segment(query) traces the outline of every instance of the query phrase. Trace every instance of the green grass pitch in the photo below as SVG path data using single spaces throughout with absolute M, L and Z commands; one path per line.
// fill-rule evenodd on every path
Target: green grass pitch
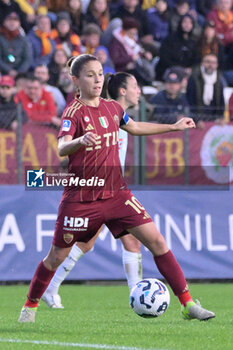
M 61 287 L 60 292 L 65 310 L 50 309 L 41 301 L 38 311 L 35 324 L 19 324 L 17 320 L 29 286 L 0 286 L 0 350 L 24 350 L 83 349 L 146 350 L 150 349 L 163 350 L 233 350 L 233 284 L 214 284 L 190 284 L 191 294 L 200 300 L 204 307 L 208 308 L 216 313 L 216 318 L 205 322 L 183 320 L 180 315 L 180 307 L 176 298 L 172 294 L 170 306 L 164 315 L 154 319 L 143 319 L 136 315 L 129 307 L 129 295 L 127 286 L 106 286 L 66 285 Z

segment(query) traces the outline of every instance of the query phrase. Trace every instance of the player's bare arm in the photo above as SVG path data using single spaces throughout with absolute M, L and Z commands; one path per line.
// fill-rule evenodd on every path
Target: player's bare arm
M 188 129 L 195 128 L 195 124 L 192 118 L 185 117 L 173 124 L 159 124 L 144 122 L 137 122 L 133 121 L 130 117 L 128 124 L 122 126 L 122 128 L 130 134 L 140 136 L 145 135 L 149 135 L 160 134 L 173 131 L 182 131 L 186 129 Z
M 88 132 L 82 136 L 78 138 L 73 139 L 71 135 L 66 135 L 62 137 L 58 140 L 58 150 L 59 156 L 67 156 L 72 154 L 82 147 L 83 146 L 90 146 L 96 143 L 96 139 L 97 135 L 91 132 Z

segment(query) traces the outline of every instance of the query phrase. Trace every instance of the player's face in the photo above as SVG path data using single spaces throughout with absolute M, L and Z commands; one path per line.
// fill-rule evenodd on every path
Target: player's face
M 127 86 L 125 90 L 126 91 L 125 98 L 126 101 L 129 106 L 134 106 L 138 105 L 139 99 L 141 92 L 136 80 L 134 77 L 129 77 L 127 80 Z
M 98 61 L 90 61 L 84 65 L 81 70 L 79 78 L 76 78 L 77 84 L 79 88 L 80 92 L 80 97 L 83 98 L 92 100 L 92 99 L 100 96 L 102 89 L 104 80 L 103 69 L 101 63 Z

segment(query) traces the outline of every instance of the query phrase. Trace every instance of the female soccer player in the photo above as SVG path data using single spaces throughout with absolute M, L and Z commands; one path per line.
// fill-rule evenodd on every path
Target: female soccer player
M 89 55 L 81 55 L 70 59 L 69 64 L 73 81 L 78 86 L 80 93 L 65 110 L 62 117 L 62 126 L 58 136 L 58 150 L 60 156 L 69 156 L 69 172 L 74 173 L 86 186 L 78 189 L 73 186 L 65 188 L 59 208 L 53 241 L 50 251 L 42 262 L 38 266 L 30 285 L 27 299 L 19 318 L 19 322 L 35 322 L 35 316 L 39 301 L 58 267 L 65 259 L 76 241 L 87 242 L 94 236 L 103 223 L 108 227 L 115 238 L 130 233 L 138 239 L 151 251 L 158 269 L 167 281 L 174 293 L 178 297 L 182 307 L 182 314 L 187 319 L 193 319 L 206 320 L 216 316 L 213 312 L 203 309 L 199 304 L 195 304 L 190 295 L 186 281 L 180 266 L 167 246 L 165 240 L 142 205 L 136 199 L 127 187 L 124 181 L 120 164 L 118 149 L 118 132 L 119 126 L 132 135 L 150 135 L 163 133 L 171 131 L 181 131 L 196 126 L 191 118 L 184 118 L 173 124 L 165 125 L 142 122 L 135 122 L 129 118 L 117 101 L 100 99 L 104 79 L 102 66 L 95 56 Z M 94 177 L 97 181 L 97 186 L 88 188 L 88 181 Z
M 88 243 L 81 242 L 77 242 L 72 248 L 68 256 L 58 268 L 42 298 L 50 308 L 63 308 L 60 295 L 58 293 L 60 285 L 68 275 L 75 265 L 78 260 L 87 252 L 91 250 L 101 230 L 101 228 L 94 237 Z M 102 97 L 107 98 L 112 98 L 118 102 L 124 110 L 132 106 L 138 105 L 140 95 L 140 91 L 136 79 L 128 73 L 120 72 L 115 74 L 109 74 L 105 75 L 105 81 L 102 93 Z M 142 279 L 142 266 L 141 262 L 142 258 L 140 251 L 140 243 L 132 234 L 128 234 L 120 238 L 123 244 L 122 251 L 122 260 L 130 291 L 134 285 Z M 128 133 L 121 128 L 119 131 L 119 155 L 122 168 L 124 168 L 128 141 Z

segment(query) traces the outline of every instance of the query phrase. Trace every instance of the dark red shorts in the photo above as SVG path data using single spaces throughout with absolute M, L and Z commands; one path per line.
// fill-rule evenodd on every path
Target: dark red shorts
M 72 246 L 76 241 L 87 242 L 95 235 L 100 227 L 104 224 L 107 226 L 115 238 L 118 238 L 128 233 L 127 229 L 139 226 L 146 223 L 152 222 L 151 218 L 143 207 L 128 189 L 119 192 L 112 198 L 90 202 L 78 202 L 78 203 L 63 201 L 60 203 L 53 241 L 54 245 L 62 248 Z

